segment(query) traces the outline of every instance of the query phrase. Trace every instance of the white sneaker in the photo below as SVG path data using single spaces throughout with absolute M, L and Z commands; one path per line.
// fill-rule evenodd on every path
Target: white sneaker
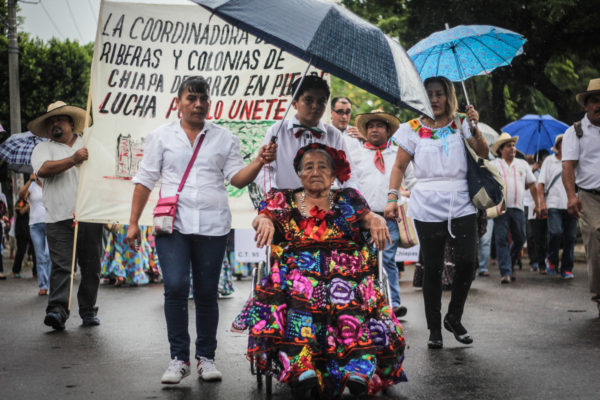
M 221 380 L 222 376 L 221 372 L 217 370 L 213 359 L 211 359 L 204 357 L 200 357 L 198 361 L 197 368 L 199 374 L 202 379 L 206 381 L 214 381 Z
M 162 376 L 161 383 L 166 384 L 175 384 L 179 383 L 182 379 L 190 374 L 190 364 L 182 361 L 176 358 L 171 360 L 167 369 Z

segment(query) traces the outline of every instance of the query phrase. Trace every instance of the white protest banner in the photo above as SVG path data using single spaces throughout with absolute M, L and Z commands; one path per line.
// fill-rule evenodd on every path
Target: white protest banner
M 133 188 L 131 181 L 143 156 L 144 136 L 158 126 L 177 118 L 177 91 L 182 80 L 191 75 L 202 75 L 210 82 L 212 104 L 208 119 L 228 128 L 240 138 L 242 156 L 249 162 L 261 143 L 266 130 L 274 121 L 282 118 L 291 99 L 291 83 L 305 72 L 306 63 L 228 24 L 197 5 L 149 4 L 102 1 L 91 71 L 91 94 L 93 126 L 85 131 L 84 138 L 90 159 L 81 166 L 76 211 L 76 218 L 81 221 L 128 224 Z M 248 190 L 228 187 L 234 228 L 248 228 L 255 213 L 248 193 L 255 193 L 259 190 L 251 185 Z M 151 214 L 158 195 L 155 189 L 140 221 L 141 226 L 152 224 Z M 308 73 L 321 73 L 313 69 Z
M 264 247 L 261 249 L 257 248 L 254 239 L 255 231 L 250 229 L 235 229 L 234 239 L 235 259 L 238 262 L 261 262 L 266 261 L 266 251 Z

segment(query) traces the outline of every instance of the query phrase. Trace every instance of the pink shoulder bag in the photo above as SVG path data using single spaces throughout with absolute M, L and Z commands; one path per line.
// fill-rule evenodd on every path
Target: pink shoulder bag
M 176 217 L 178 197 L 185 184 L 186 181 L 201 146 L 207 133 L 203 133 L 199 140 L 186 169 L 178 188 L 176 195 L 169 197 L 160 197 L 153 211 L 153 229 L 155 235 L 165 234 L 169 234 L 173 233 L 175 217 Z

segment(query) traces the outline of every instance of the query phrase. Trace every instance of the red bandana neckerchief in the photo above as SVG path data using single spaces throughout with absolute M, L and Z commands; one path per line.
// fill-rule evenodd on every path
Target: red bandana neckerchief
M 386 142 L 386 143 L 379 146 L 376 146 L 368 142 L 364 142 L 364 147 L 370 150 L 376 150 L 374 158 L 374 163 L 377 169 L 383 174 L 385 174 L 385 166 L 383 157 L 381 151 L 387 149 L 391 143 L 391 139 Z

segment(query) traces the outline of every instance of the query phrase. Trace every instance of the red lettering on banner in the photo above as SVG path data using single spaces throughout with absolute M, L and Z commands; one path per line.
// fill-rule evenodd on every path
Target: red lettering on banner
M 168 119 L 170 116 L 171 112 L 178 110 L 178 99 L 177 97 L 173 97 L 169 106 L 169 108 L 166 114 L 165 119 Z
M 231 120 L 273 120 L 282 119 L 286 109 L 285 104 L 289 99 L 273 99 L 247 100 L 233 100 L 231 103 L 227 112 L 227 117 Z M 265 102 L 267 105 L 265 108 Z

